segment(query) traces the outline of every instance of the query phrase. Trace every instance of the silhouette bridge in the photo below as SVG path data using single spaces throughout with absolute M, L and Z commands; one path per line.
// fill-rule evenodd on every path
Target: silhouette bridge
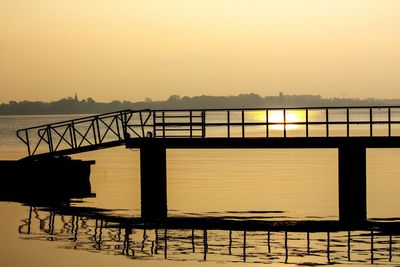
M 358 223 L 366 221 L 367 216 L 366 191 L 366 148 L 400 148 L 400 106 L 377 106 L 363 107 L 322 107 L 288 108 L 236 109 L 137 110 L 125 110 L 17 130 L 17 136 L 26 145 L 28 152 L 28 159 L 66 155 L 119 146 L 140 149 L 141 183 L 141 206 L 142 217 L 151 219 L 167 217 L 167 182 L 166 149 L 207 149 L 286 148 L 334 148 L 338 149 L 339 220 L 348 223 Z

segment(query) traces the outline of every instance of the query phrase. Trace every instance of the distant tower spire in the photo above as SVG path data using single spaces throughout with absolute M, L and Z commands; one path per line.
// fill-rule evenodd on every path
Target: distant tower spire
M 78 97 L 76 92 L 75 95 L 74 100 L 77 101 L 78 101 Z

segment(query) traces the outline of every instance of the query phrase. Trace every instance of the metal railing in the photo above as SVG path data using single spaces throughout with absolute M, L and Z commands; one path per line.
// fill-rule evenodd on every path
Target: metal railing
M 378 106 L 374 107 L 320 107 L 298 108 L 236 109 L 203 109 L 181 110 L 153 110 L 153 126 L 154 137 L 165 138 L 210 138 L 214 137 L 233 138 L 261 137 L 265 138 L 276 137 L 312 137 L 319 136 L 323 137 L 340 136 L 348 137 L 365 136 L 400 136 L 400 106 Z M 382 127 L 387 127 L 383 132 Z
M 145 128 L 149 121 L 151 115 L 151 111 L 147 110 L 136 111 L 126 110 L 121 111 L 108 113 L 70 120 L 17 130 L 17 136 L 27 147 L 29 157 L 30 156 L 41 154 L 49 154 L 64 151 L 69 151 L 73 153 L 81 152 L 102 147 L 122 145 L 126 138 L 137 137 L 144 137 Z
M 302 137 L 306 138 L 339 136 L 346 137 L 366 136 L 370 137 L 379 136 L 400 136 L 400 106 L 376 106 L 372 107 L 319 107 L 295 108 L 212 109 L 147 110 L 126 110 L 114 112 L 18 130 L 16 135 L 27 147 L 29 156 L 62 152 L 66 154 L 83 152 L 100 148 L 123 145 L 127 139 L 148 137 L 159 138 L 247 138 L 255 137 L 262 138 L 279 138 Z

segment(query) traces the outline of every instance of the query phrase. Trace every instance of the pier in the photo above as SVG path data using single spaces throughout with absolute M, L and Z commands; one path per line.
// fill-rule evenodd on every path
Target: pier
M 325 148 L 338 149 L 338 178 L 339 222 L 357 224 L 365 222 L 367 218 L 366 189 L 366 148 L 400 148 L 400 107 L 390 106 L 380 106 L 378 107 L 319 107 L 297 108 L 229 109 L 146 110 L 125 110 L 18 130 L 17 135 L 27 148 L 27 160 L 67 155 L 124 145 L 128 149 L 140 149 L 141 185 L 141 212 L 143 218 L 153 220 L 167 217 L 167 178 L 166 149 L 249 149 L 294 148 L 298 149 Z

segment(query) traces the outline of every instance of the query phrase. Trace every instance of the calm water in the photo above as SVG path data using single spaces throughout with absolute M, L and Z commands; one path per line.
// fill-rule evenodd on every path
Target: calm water
M 102 221 L 103 227 L 98 226 L 99 220 L 60 214 L 52 216 L 51 212 L 14 203 L 4 203 L 0 204 L 1 221 L 0 233 L 2 242 L 0 250 L 1 266 L 48 266 L 95 265 L 102 266 L 119 265 L 162 266 L 215 265 L 220 266 L 220 262 L 234 262 L 238 265 L 261 264 L 269 263 L 298 265 L 315 263 L 322 264 L 337 263 L 358 264 L 371 263 L 370 234 L 355 232 L 352 246 L 353 260 L 349 263 L 347 252 L 348 232 L 337 232 L 329 234 L 332 241 L 328 242 L 327 233 L 316 233 L 311 235 L 312 253 L 308 255 L 305 233 L 289 233 L 285 250 L 285 232 L 273 233 L 272 253 L 266 253 L 266 232 L 252 232 L 247 234 L 246 264 L 243 259 L 243 232 L 233 232 L 231 248 L 233 252 L 229 253 L 229 231 L 211 230 L 207 235 L 207 253 L 204 253 L 204 231 L 196 230 L 194 234 L 194 252 L 190 230 L 171 230 L 167 233 L 168 249 L 167 258 L 163 255 L 164 230 L 149 229 L 145 234 L 143 229 L 133 229 L 129 249 L 124 242 L 125 230 Z M 260 220 L 324 220 L 337 219 L 338 212 L 337 185 L 337 151 L 333 149 L 281 150 L 168 150 L 168 216 L 250 218 Z M 106 213 L 117 216 L 134 217 L 140 215 L 139 151 L 115 148 L 72 156 L 79 159 L 96 160 L 91 176 L 92 190 L 97 196 L 72 204 L 76 206 L 108 209 Z M 368 218 L 400 218 L 400 196 L 398 192 L 400 184 L 400 149 L 367 149 Z M 27 153 L 15 136 L 16 129 L 49 122 L 69 119 L 77 116 L 12 116 L 0 118 L 0 159 L 19 159 Z M 372 262 L 382 264 L 399 264 L 399 236 L 391 236 L 393 244 L 389 241 L 389 236 L 380 236 L 375 238 L 377 250 Z M 30 234 L 23 230 L 19 232 L 20 227 L 25 228 L 31 210 Z M 98 249 L 98 232 L 101 227 L 103 238 Z M 327 241 L 331 247 L 327 250 Z M 389 245 L 392 249 L 389 256 Z M 154 248 L 160 251 L 157 255 Z

